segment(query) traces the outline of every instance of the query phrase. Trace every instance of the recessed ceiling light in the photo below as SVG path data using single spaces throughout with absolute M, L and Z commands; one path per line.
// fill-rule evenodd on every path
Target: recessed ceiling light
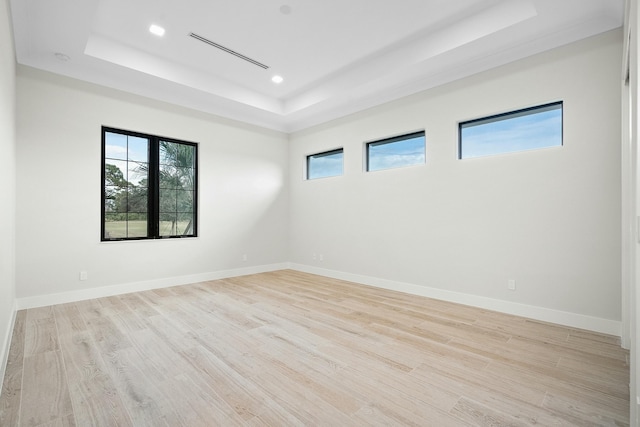
M 276 75 L 272 77 L 272 81 L 277 84 L 279 84 L 283 82 L 283 77 L 278 75 Z
M 162 27 L 155 24 L 153 24 L 149 27 L 149 31 L 153 34 L 159 36 L 163 36 L 165 33 L 165 29 Z

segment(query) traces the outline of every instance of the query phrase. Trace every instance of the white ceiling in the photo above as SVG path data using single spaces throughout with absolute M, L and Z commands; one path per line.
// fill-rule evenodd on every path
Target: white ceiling
M 621 26 L 624 0 L 214 0 L 11 0 L 17 60 L 22 64 L 280 131 L 293 132 L 512 61 Z M 190 37 L 194 33 L 270 67 L 265 69 Z M 160 38 L 147 31 L 152 23 L 166 28 L 166 34 Z M 285 79 L 280 85 L 270 80 L 276 73 Z

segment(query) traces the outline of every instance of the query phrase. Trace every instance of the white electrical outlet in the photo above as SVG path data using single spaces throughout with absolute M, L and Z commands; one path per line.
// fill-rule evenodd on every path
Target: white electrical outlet
M 322 262 L 323 260 L 323 254 L 320 254 L 319 257 L 319 261 Z
M 315 254 L 314 252 L 312 257 L 314 261 L 315 259 L 316 261 L 317 257 L 316 252 Z
M 516 281 L 513 279 L 509 279 L 508 282 L 507 288 L 510 290 L 515 290 L 516 288 Z
M 247 254 L 243 254 L 242 257 L 242 261 L 245 262 L 247 261 Z
M 80 271 L 79 276 L 79 280 L 83 281 L 88 280 L 88 275 L 87 271 Z

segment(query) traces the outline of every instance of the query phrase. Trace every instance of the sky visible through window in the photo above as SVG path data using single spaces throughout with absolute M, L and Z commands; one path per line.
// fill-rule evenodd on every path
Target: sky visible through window
M 315 179 L 335 176 L 339 176 L 343 174 L 343 149 L 340 149 L 308 156 L 307 159 L 307 179 Z
M 517 112 L 507 115 L 464 123 L 460 123 L 460 152 L 459 157 L 463 159 L 537 149 L 551 147 L 562 146 L 562 103 L 555 103 L 538 108 Z
M 416 165 L 425 163 L 425 137 L 424 132 L 419 132 L 421 133 L 408 135 L 405 139 L 400 138 L 387 141 L 374 142 L 368 144 L 368 171 L 374 171 Z

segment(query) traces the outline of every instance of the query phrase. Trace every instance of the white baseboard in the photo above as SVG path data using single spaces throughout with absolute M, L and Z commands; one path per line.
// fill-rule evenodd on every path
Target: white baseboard
M 0 367 L 0 382 L 4 379 L 10 351 L 11 341 L 13 334 L 17 312 L 17 305 L 14 301 L 14 305 L 12 311 L 9 315 L 10 315 L 9 328 L 8 328 L 2 341 Z M 0 384 L 0 395 L 2 391 L 2 386 Z
M 273 264 L 249 267 L 182 276 L 114 285 L 96 288 L 29 297 L 18 298 L 17 303 L 18 309 L 26 309 L 66 303 L 136 292 L 163 288 L 207 281 L 280 270 L 290 268 L 288 263 Z
M 596 332 L 620 337 L 622 330 L 622 322 L 546 308 L 456 292 L 408 283 L 399 282 L 315 267 L 307 265 L 291 263 L 290 268 L 295 270 L 386 289 L 452 302 L 537 320 Z
M 293 263 L 274 264 L 227 270 L 191 275 L 123 284 L 90 289 L 23 298 L 18 299 L 16 305 L 17 309 L 26 309 L 136 292 L 207 281 L 280 270 L 289 268 L 295 270 L 401 292 L 452 302 L 562 325 L 621 337 L 622 323 L 617 321 L 512 302 L 418 285 L 377 278 Z M 9 356 L 7 347 L 4 357 Z M 15 321 L 15 309 L 12 320 Z

